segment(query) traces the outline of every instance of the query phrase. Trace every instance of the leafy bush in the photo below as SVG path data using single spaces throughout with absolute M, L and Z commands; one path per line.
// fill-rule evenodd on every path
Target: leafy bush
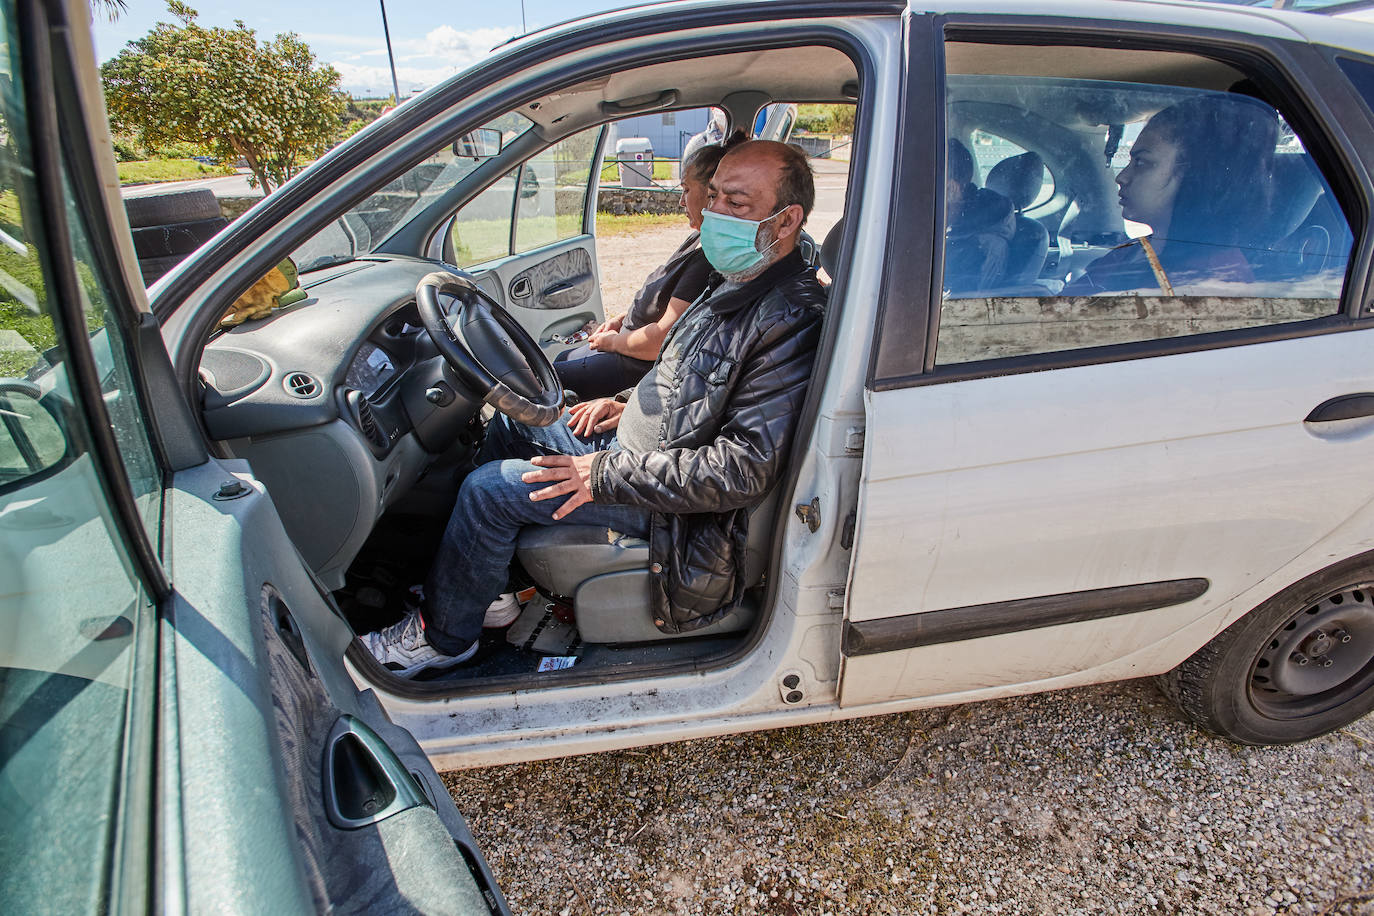
M 184 156 L 183 144 L 229 162 L 245 159 L 256 183 L 268 192 L 300 170 L 300 163 L 316 157 L 329 146 L 338 130 L 345 103 L 337 88 L 341 77 L 331 66 L 317 66 L 313 52 L 295 35 L 288 32 L 260 45 L 255 32 L 238 20 L 234 29 L 200 27 L 195 10 L 179 0 L 168 0 L 168 8 L 181 24 L 159 23 L 149 34 L 131 43 L 100 68 L 108 107 L 114 129 L 134 132 L 142 145 Z

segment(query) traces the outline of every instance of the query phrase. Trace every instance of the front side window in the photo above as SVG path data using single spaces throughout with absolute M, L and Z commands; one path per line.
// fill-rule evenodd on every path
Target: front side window
M 954 43 L 950 59 L 972 72 L 951 72 L 948 78 L 945 267 L 936 363 L 941 365 L 1306 321 L 1337 314 L 1353 237 L 1329 182 L 1292 128 L 1245 74 L 1219 63 L 1177 54 L 1158 55 L 1159 73 L 1192 72 L 1206 87 L 1017 73 L 1015 50 Z M 1097 51 L 1105 76 L 1113 76 L 1113 52 Z
M 521 167 L 518 192 L 520 203 L 517 209 L 515 241 L 512 253 L 520 253 L 549 245 L 581 234 L 590 174 L 597 151 L 601 128 L 593 128 L 565 138 L 532 158 Z
M 602 128 L 595 127 L 567 137 L 520 164 L 464 205 L 454 216 L 450 231 L 456 265 L 465 268 L 550 245 L 583 234 L 583 219 L 591 172 Z

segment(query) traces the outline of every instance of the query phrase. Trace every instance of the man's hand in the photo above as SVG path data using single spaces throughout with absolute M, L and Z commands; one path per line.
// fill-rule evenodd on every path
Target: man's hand
M 626 405 L 611 398 L 601 398 L 576 404 L 569 409 L 568 427 L 577 436 L 585 438 L 593 434 L 616 429 Z
M 521 476 L 524 483 L 539 483 L 552 482 L 550 486 L 531 492 L 530 499 L 537 501 L 554 498 L 568 493 L 569 497 L 553 514 L 553 520 L 562 520 L 580 506 L 591 501 L 590 478 L 594 455 L 572 457 L 568 456 L 536 456 L 530 461 L 542 470 L 527 472 Z

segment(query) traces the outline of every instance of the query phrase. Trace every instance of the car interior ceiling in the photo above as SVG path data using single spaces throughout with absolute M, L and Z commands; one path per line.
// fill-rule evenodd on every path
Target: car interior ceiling
M 835 48 L 811 46 L 731 53 L 654 64 L 578 83 L 522 105 L 517 111 L 531 120 L 541 148 L 586 128 L 636 114 L 717 106 L 726 108 L 733 124 L 750 124 L 756 109 L 773 100 L 855 103 L 858 97 L 858 72 L 852 59 Z M 619 599 L 618 613 L 641 615 L 644 619 L 625 626 L 603 613 L 597 643 L 583 639 L 578 632 L 572 594 L 550 594 L 546 585 L 509 629 L 483 631 L 483 648 L 474 664 L 432 676 L 461 684 L 490 680 L 502 686 L 536 675 L 547 657 L 576 657 L 576 674 L 595 671 L 611 673 L 681 664 L 697 665 L 725 656 L 742 644 L 761 615 L 769 547 L 778 493 L 755 515 L 749 550 L 752 586 L 748 591 L 745 612 L 729 616 L 723 624 L 674 639 L 655 632 L 647 604 L 637 591 Z M 358 634 L 377 629 L 398 620 L 411 600 L 409 586 L 423 581 L 443 531 L 458 486 L 481 435 L 475 419 L 443 454 L 430 454 L 428 467 L 413 480 L 403 476 L 402 491 L 388 498 L 386 510 L 374 519 L 360 517 L 353 525 L 367 525 L 370 532 L 344 573 L 329 585 L 342 611 Z M 287 463 L 305 465 L 304 446 L 321 449 L 314 457 L 357 462 L 313 430 L 273 430 L 259 437 L 244 429 L 223 440 L 231 454 L 248 458 L 281 504 L 290 485 L 273 486 L 272 473 Z M 380 288 L 376 277 L 388 269 L 381 263 L 363 270 L 345 265 L 312 273 L 310 292 L 323 303 L 333 294 L 350 307 Z M 252 325 L 214 339 L 215 361 L 203 360 L 201 369 L 245 379 L 258 370 L 234 351 L 251 350 Z M 372 328 L 356 327 L 357 341 L 344 358 L 344 367 L 358 359 L 358 348 L 381 327 L 410 322 L 414 306 L 377 306 Z M 518 560 L 512 570 L 512 587 L 531 587 L 536 583 Z M 335 544 L 343 536 L 322 531 L 293 536 L 305 554 L 315 533 Z M 541 544 L 532 542 L 521 551 L 528 562 L 539 563 Z M 343 487 L 350 485 L 350 471 L 319 474 Z M 275 440 L 280 444 L 276 456 L 269 459 L 259 450 Z M 297 322 L 303 321 L 316 298 L 299 307 Z M 346 525 L 346 511 L 326 515 Z M 334 370 L 334 385 L 341 382 L 344 368 Z M 328 497 L 320 483 L 314 501 Z M 592 538 L 607 543 L 604 528 Z M 647 549 L 636 554 L 647 568 Z M 471 199 L 476 193 L 465 190 L 461 199 Z

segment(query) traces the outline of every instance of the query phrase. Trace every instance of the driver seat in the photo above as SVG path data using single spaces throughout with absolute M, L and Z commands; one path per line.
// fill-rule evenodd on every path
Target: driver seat
M 573 598 L 579 636 L 583 643 L 632 644 L 739 632 L 751 628 L 759 609 L 746 598 L 722 618 L 705 627 L 677 634 L 663 632 L 654 625 L 651 608 L 648 540 L 627 536 L 601 526 L 561 524 L 525 527 L 517 541 L 517 555 L 524 568 L 545 593 Z M 766 569 L 778 498 L 776 487 L 751 513 L 743 568 L 747 586 L 759 585 Z

